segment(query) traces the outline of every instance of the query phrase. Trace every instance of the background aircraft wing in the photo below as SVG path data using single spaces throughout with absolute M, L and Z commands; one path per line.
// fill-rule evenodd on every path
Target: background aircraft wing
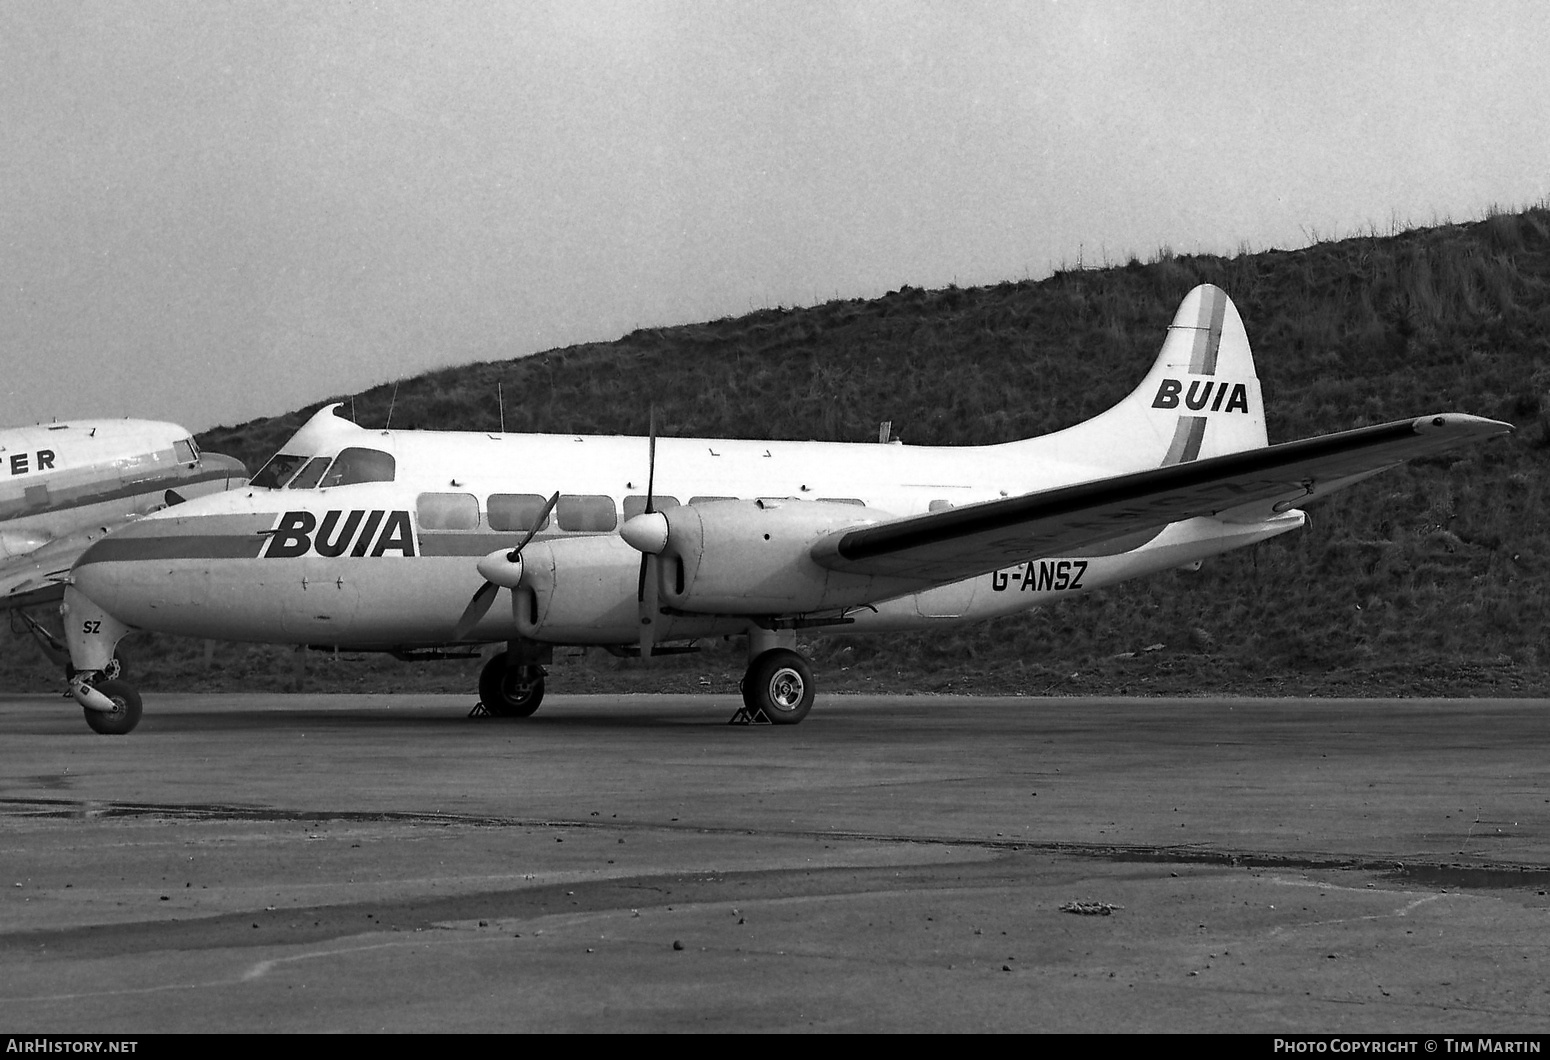
M 113 527 L 99 525 L 47 543 L 34 551 L 6 561 L 0 568 L 0 609 L 7 610 L 36 606 L 60 600 L 63 594 L 64 582 L 76 560 L 92 542 L 106 535 Z
M 1230 522 L 1255 522 L 1408 460 L 1513 430 L 1510 424 L 1462 414 L 1441 414 L 1373 426 L 930 513 L 837 532 L 816 542 L 811 557 L 823 567 L 847 572 L 914 577 L 943 584 L 1035 558 L 1077 556 L 1097 545 L 1192 517 L 1215 516 Z

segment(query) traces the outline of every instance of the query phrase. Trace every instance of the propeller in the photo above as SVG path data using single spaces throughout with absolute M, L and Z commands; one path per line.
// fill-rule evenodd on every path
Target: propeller
M 488 611 L 500 588 L 516 589 L 523 575 L 522 551 L 545 524 L 561 495 L 557 490 L 548 500 L 520 542 L 511 550 L 501 549 L 487 555 L 478 561 L 476 568 L 484 579 L 484 583 L 476 590 L 454 628 L 454 640 L 462 640 L 467 636 Z
M 628 544 L 642 552 L 637 594 L 640 631 L 639 647 L 641 659 L 650 659 L 655 642 L 656 624 L 659 614 L 659 554 L 666 545 L 667 525 L 665 517 L 655 507 L 654 483 L 656 448 L 656 413 L 653 405 L 650 414 L 648 453 L 648 483 L 644 511 L 626 523 L 620 532 Z

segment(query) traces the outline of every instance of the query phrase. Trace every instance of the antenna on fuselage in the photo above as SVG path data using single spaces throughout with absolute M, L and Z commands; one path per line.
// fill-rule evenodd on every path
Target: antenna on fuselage
M 503 389 L 501 381 L 497 381 L 497 394 L 499 414 L 500 433 L 505 434 L 503 395 Z
M 396 403 L 396 397 L 400 383 L 396 380 L 390 399 L 390 405 L 384 427 L 384 431 L 390 428 L 391 418 L 394 407 Z

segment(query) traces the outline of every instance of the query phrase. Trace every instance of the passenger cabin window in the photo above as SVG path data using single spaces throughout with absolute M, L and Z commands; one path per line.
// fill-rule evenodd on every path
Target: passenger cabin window
M 728 501 L 733 501 L 739 499 L 734 497 L 718 496 L 697 496 L 689 498 L 689 505 L 695 505 L 713 502 Z
M 560 529 L 570 531 L 605 532 L 614 530 L 617 525 L 617 511 L 612 497 L 601 495 L 562 495 L 557 505 L 557 518 Z
M 818 498 L 819 501 L 825 503 L 850 505 L 859 506 L 865 506 L 865 502 L 858 498 Z
M 538 495 L 491 494 L 487 502 L 487 518 L 491 530 L 512 531 L 526 531 L 532 528 L 548 499 Z M 536 528 L 542 531 L 550 519 L 546 517 L 543 524 Z
M 329 457 L 318 457 L 311 460 L 290 481 L 287 488 L 292 489 L 314 489 L 331 462 Z
M 263 488 L 277 489 L 282 487 L 306 461 L 306 456 L 285 454 L 281 453 L 275 456 L 261 468 L 250 481 L 250 485 Z
M 371 482 L 394 482 L 396 468 L 395 458 L 387 453 L 367 448 L 351 447 L 342 450 L 319 484 L 319 488 L 325 488 Z
M 456 493 L 421 493 L 417 501 L 417 517 L 420 530 L 473 530 L 478 528 L 479 508 L 477 498 L 470 494 Z
M 623 520 L 627 521 L 637 515 L 641 514 L 645 511 L 646 501 L 645 496 L 633 495 L 624 497 L 623 504 Z M 660 511 L 680 506 L 680 502 L 676 498 L 669 496 L 655 496 L 654 501 L 655 510 Z

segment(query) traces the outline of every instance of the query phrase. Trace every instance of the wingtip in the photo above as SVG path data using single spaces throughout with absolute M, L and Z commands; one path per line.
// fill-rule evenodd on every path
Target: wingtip
M 1464 413 L 1442 413 L 1417 418 L 1412 422 L 1416 433 L 1428 433 L 1443 431 L 1481 437 L 1513 433 L 1516 429 L 1513 424 Z

